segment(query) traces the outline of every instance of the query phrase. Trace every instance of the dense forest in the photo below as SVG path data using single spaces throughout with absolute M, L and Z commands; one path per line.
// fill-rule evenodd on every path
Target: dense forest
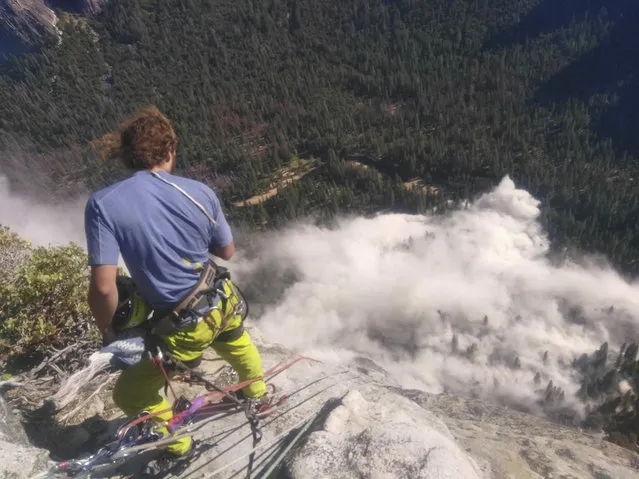
M 543 202 L 543 221 L 557 247 L 569 246 L 604 253 L 621 269 L 633 275 L 639 272 L 639 197 L 636 184 L 639 150 L 639 5 L 635 0 L 315 0 L 112 0 L 93 18 L 59 11 L 61 38 L 53 38 L 38 52 L 0 58 L 0 171 L 19 180 L 23 171 L 40 172 L 50 188 L 65 196 L 81 187 L 95 189 L 123 175 L 115 166 L 98 162 L 89 143 L 116 125 L 121 118 L 140 106 L 153 102 L 173 120 L 179 137 L 179 173 L 205 181 L 220 193 L 232 221 L 255 227 L 275 227 L 291 219 L 309 215 L 324 221 L 341 212 L 365 214 L 382 210 L 424 212 L 488 190 L 507 174 Z

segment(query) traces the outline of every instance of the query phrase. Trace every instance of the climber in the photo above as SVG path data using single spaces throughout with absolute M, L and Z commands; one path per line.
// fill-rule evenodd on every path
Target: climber
M 209 345 L 237 371 L 241 381 L 263 376 L 261 356 L 242 324 L 242 316 L 234 312 L 228 301 L 236 292 L 227 280 L 223 295 L 212 292 L 216 266 L 209 258 L 213 255 L 228 261 L 235 252 L 233 236 L 216 194 L 203 183 L 175 175 L 177 137 L 169 120 L 154 106 L 140 110 L 121 124 L 119 130 L 105 135 L 94 143 L 97 153 L 104 158 L 117 158 L 132 172 L 130 176 L 92 194 L 85 207 L 85 229 L 89 263 L 91 270 L 88 303 L 106 345 L 116 338 L 112 322 L 118 305 L 117 268 L 120 254 L 140 295 L 153 311 L 154 338 L 177 359 L 189 365 L 196 365 Z M 113 396 L 115 404 L 130 418 L 144 411 L 151 413 L 171 408 L 159 392 L 166 382 L 162 372 L 147 358 L 123 371 L 115 384 Z M 174 441 L 156 462 L 154 468 L 165 470 L 193 456 L 193 438 L 187 437 Z M 258 403 L 266 398 L 266 384 L 258 379 L 241 390 L 246 400 Z M 168 412 L 157 416 L 158 421 L 166 421 L 173 416 Z

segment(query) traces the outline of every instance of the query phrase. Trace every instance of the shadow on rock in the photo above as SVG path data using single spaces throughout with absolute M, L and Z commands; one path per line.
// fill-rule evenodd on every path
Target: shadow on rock
M 124 418 L 106 420 L 98 414 L 85 419 L 82 423 L 70 426 L 65 426 L 57 422 L 55 418 L 55 407 L 52 402 L 47 401 L 41 407 L 24 414 L 23 426 L 30 443 L 35 446 L 50 451 L 50 458 L 56 461 L 75 458 L 83 454 L 90 454 L 114 438 L 118 427 L 125 422 Z
M 523 44 L 527 41 L 569 26 L 574 21 L 582 21 L 586 18 L 595 18 L 600 15 L 605 19 L 615 19 L 621 16 L 637 2 L 633 0 L 619 0 L 613 3 L 608 0 L 542 0 L 538 5 L 534 7 L 518 22 L 492 35 L 484 44 L 484 50 L 492 50 L 509 47 L 518 44 Z
M 636 27 L 639 23 L 639 3 L 634 0 L 620 0 L 613 2 L 602 0 L 568 0 L 561 2 L 553 0 L 545 0 L 523 17 L 521 21 L 497 33 L 484 44 L 484 49 L 491 50 L 511 47 L 570 26 L 574 22 L 601 21 L 601 25 L 610 22 L 610 29 L 596 47 L 581 56 L 553 76 L 537 90 L 533 99 L 537 103 L 548 107 L 556 103 L 565 103 L 574 98 L 588 103 L 595 94 L 612 94 L 615 99 L 599 106 L 594 105 L 589 108 L 594 128 L 600 137 L 611 139 L 617 151 L 639 154 L 639 141 L 636 134 L 639 117 L 637 113 L 639 109 L 639 37 L 636 33 Z M 584 39 L 590 32 L 585 31 Z
M 612 100 L 600 106 L 593 104 L 589 109 L 593 118 L 593 126 L 600 137 L 612 139 L 615 148 L 620 152 L 627 151 L 632 154 L 639 154 L 639 141 L 636 134 L 636 130 L 639 123 L 639 94 L 637 93 L 639 85 L 639 37 L 636 33 L 636 27 L 639 22 L 639 3 L 635 3 L 626 13 L 616 20 L 608 35 L 594 48 L 557 73 L 538 89 L 534 96 L 534 101 L 542 105 L 549 106 L 555 103 L 566 103 L 573 97 L 588 104 L 595 94 L 612 95 Z

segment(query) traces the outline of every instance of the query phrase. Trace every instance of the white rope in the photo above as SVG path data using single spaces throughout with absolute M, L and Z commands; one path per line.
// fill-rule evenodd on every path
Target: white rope
M 95 376 L 109 368 L 113 353 L 98 350 L 89 357 L 89 364 L 84 368 L 76 372 L 66 379 L 55 394 L 50 398 L 56 406 L 56 410 L 59 411 L 75 400 L 79 393 L 81 388 L 91 381 Z
M 156 177 L 167 184 L 171 185 L 183 194 L 201 210 L 204 211 L 203 212 L 211 222 L 213 225 L 217 225 L 215 221 L 209 214 L 203 206 L 190 195 L 179 186 L 176 184 L 167 180 L 160 175 L 155 171 L 150 172 Z

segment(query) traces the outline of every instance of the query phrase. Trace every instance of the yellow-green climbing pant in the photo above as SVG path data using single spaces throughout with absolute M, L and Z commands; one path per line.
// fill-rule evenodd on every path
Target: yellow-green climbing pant
M 206 348 L 210 346 L 237 371 L 241 381 L 262 376 L 263 372 L 259 352 L 246 331 L 238 338 L 229 342 L 212 341 L 220 333 L 234 329 L 241 325 L 241 316 L 232 314 L 232 309 L 237 299 L 227 282 L 225 292 L 230 295 L 224 313 L 228 319 L 225 325 L 220 310 L 214 310 L 203 321 L 171 334 L 162 337 L 170 352 L 177 358 L 183 361 L 191 361 L 201 356 Z M 113 395 L 115 404 L 130 418 L 143 411 L 153 413 L 163 410 L 170 410 L 155 417 L 158 422 L 165 422 L 173 416 L 168 401 L 160 395 L 159 391 L 164 387 L 165 381 L 163 374 L 149 359 L 143 359 L 140 363 L 123 371 L 116 383 Z M 266 386 L 263 380 L 257 380 L 242 389 L 245 396 L 254 398 L 262 396 L 266 391 Z M 177 454 L 183 454 L 189 451 L 192 438 L 186 437 L 178 440 L 167 447 L 168 451 Z M 166 429 L 162 428 L 161 432 L 168 433 Z M 222 301 L 218 305 L 222 308 Z

